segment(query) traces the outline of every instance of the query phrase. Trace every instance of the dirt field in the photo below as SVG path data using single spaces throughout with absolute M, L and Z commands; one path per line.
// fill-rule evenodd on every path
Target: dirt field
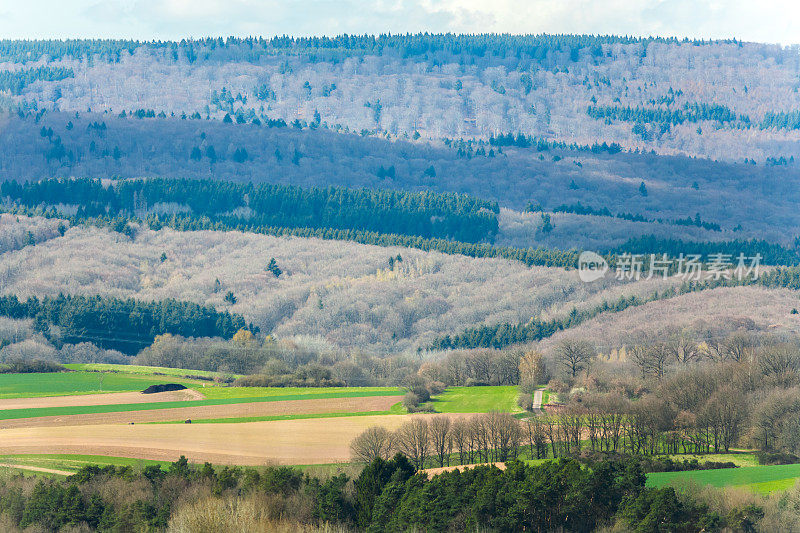
M 456 470 L 462 471 L 479 466 L 493 465 L 502 470 L 505 470 L 506 466 L 504 462 L 496 462 L 494 463 L 484 463 L 465 465 L 461 465 L 445 467 L 424 469 L 423 472 L 427 474 L 429 478 L 439 474 L 445 472 Z
M 208 461 L 219 464 L 257 465 L 280 463 L 287 464 L 321 464 L 349 461 L 349 442 L 367 427 L 381 425 L 394 430 L 411 417 L 428 415 L 382 415 L 349 417 L 226 424 L 112 425 L 95 425 L 79 427 L 36 427 L 0 429 L 0 454 L 41 453 L 64 453 L 121 456 L 146 459 L 175 460 L 182 454 L 194 462 Z M 365 410 L 364 403 L 373 399 L 360 398 L 352 400 L 362 403 L 358 410 Z
M 360 412 L 371 411 L 385 411 L 402 400 L 402 396 L 384 396 L 263 402 L 136 411 L 39 417 L 7 420 L 0 421 L 0 429 L 67 426 L 81 426 L 107 424 L 122 424 L 173 421 L 182 421 L 187 419 L 224 418 L 303 414 Z
M 0 463 L 0 468 L 10 468 L 30 471 L 35 472 L 55 474 L 66 476 L 72 475 L 74 472 L 62 470 L 26 465 L 22 465 L 10 463 Z
M 190 389 L 149 394 L 144 394 L 140 392 L 131 392 L 57 396 L 29 398 L 0 399 L 0 410 L 53 407 L 103 405 L 142 403 L 169 401 L 180 401 L 205 399 L 201 392 Z

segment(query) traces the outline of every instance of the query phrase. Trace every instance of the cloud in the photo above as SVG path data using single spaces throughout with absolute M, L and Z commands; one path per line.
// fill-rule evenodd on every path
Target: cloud
M 494 32 L 523 33 L 569 33 L 655 35 L 701 38 L 736 38 L 763 42 L 800 43 L 800 26 L 795 23 L 800 15 L 800 6 L 793 0 L 632 0 L 445 0 L 88 0 L 0 0 L 0 34 L 11 38 L 78 37 L 130 37 L 144 39 L 178 39 L 186 37 L 241 35 L 323 35 L 422 31 L 471 33 Z

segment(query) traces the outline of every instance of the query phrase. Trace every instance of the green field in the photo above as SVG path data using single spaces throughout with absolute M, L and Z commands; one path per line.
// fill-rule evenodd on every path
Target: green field
M 319 399 L 351 398 L 381 396 L 391 396 L 399 394 L 396 389 L 385 391 L 380 390 L 376 391 L 355 389 L 350 391 L 339 391 L 333 388 L 333 392 L 294 394 L 274 394 L 270 396 L 222 398 L 201 400 L 173 401 L 101 405 L 50 407 L 34 408 L 8 409 L 0 411 L 0 420 L 8 420 L 39 417 L 139 411 L 209 406 L 296 400 Z M 269 389 L 270 393 L 275 389 Z
M 382 395 L 401 395 L 405 392 L 397 387 L 210 387 L 196 388 L 208 399 L 227 399 L 260 398 L 278 396 L 292 396 L 292 399 L 302 399 L 306 396 L 315 396 L 321 394 L 337 394 L 331 397 L 340 397 Z
M 407 414 L 407 411 L 402 407 L 402 403 L 398 402 L 390 410 L 384 411 L 347 412 L 333 413 L 316 413 L 306 414 L 272 415 L 245 417 L 238 417 L 207 419 L 192 419 L 192 424 L 227 423 L 240 423 L 290 420 L 348 417 L 365 416 L 394 415 L 400 415 Z M 184 424 L 185 420 L 175 420 L 177 421 L 159 422 L 149 422 L 146 424 Z
M 659 455 L 658 458 L 668 458 L 679 463 L 685 460 L 696 460 L 700 463 L 709 462 L 730 462 L 735 464 L 740 467 L 745 467 L 760 466 L 758 459 L 754 453 L 746 452 L 739 453 L 715 454 L 686 454 L 664 455 Z
M 0 455 L 0 463 L 12 465 L 46 468 L 71 472 L 76 472 L 85 465 L 99 465 L 130 466 L 137 469 L 156 464 L 166 467 L 171 463 L 167 461 L 162 461 L 95 455 L 51 454 L 12 454 L 8 455 Z M 2 467 L 6 469 L 23 472 L 27 475 L 37 474 L 24 468 Z M 45 476 L 54 474 L 41 474 Z
M 0 374 L 0 399 L 7 398 L 17 398 L 55 396 L 117 392 L 141 391 L 151 385 L 165 383 L 179 383 L 196 388 L 203 385 L 201 381 L 184 379 L 168 376 L 157 376 L 145 374 L 134 374 L 103 372 L 76 371 L 72 372 L 17 374 Z
M 117 372 L 129 374 L 161 375 L 165 376 L 186 377 L 205 377 L 209 378 L 226 377 L 238 378 L 242 376 L 235 374 L 225 374 L 217 372 L 175 368 L 146 366 L 115 364 L 109 364 L 93 363 L 91 364 L 65 364 L 63 366 L 71 370 L 82 371 L 107 372 Z
M 793 464 L 789 465 L 755 466 L 729 469 L 652 473 L 647 475 L 647 486 L 658 487 L 670 485 L 679 486 L 691 484 L 706 485 L 717 487 L 741 487 L 760 492 L 770 492 L 776 490 L 784 490 L 794 485 L 800 476 L 800 464 Z
M 433 398 L 429 403 L 438 413 L 482 413 L 496 410 L 514 413 L 523 411 L 516 403 L 518 391 L 516 386 L 475 386 L 471 387 L 450 387 L 444 393 Z

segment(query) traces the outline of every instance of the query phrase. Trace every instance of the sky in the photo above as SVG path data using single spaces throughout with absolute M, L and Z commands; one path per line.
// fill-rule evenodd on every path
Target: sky
M 476 33 L 581 33 L 649 36 L 654 35 L 710 39 L 735 38 L 742 40 L 785 44 L 800 44 L 800 2 L 796 0 L 527 0 L 128 0 L 0 0 L 0 38 L 31 39 L 54 38 L 93 38 L 176 39 L 207 36 L 288 35 L 298 36 L 376 33 L 435 32 Z

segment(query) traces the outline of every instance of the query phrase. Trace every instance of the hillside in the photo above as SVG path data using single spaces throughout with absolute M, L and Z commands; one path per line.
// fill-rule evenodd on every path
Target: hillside
M 645 295 L 672 282 L 641 281 L 641 288 L 610 281 L 587 284 L 580 281 L 576 271 L 543 267 L 526 267 L 518 262 L 498 259 L 480 259 L 395 247 L 382 247 L 327 240 L 265 236 L 233 232 L 185 232 L 140 230 L 134 239 L 100 228 L 79 227 L 68 229 L 63 237 L 0 255 L 0 280 L 4 293 L 26 298 L 31 295 L 100 294 L 155 302 L 170 298 L 208 305 L 242 314 L 264 332 L 280 336 L 320 336 L 335 346 L 388 353 L 426 346 L 437 336 L 459 331 L 466 325 L 524 321 L 543 313 L 566 314 L 572 306 L 594 305 L 603 299 L 616 300 L 622 294 Z M 265 268 L 272 257 L 283 272 L 278 278 Z M 232 306 L 224 297 L 230 290 L 238 300 Z M 390 267 L 389 258 L 402 257 Z
M 247 120 L 268 118 L 404 137 L 418 133 L 427 138 L 484 138 L 507 130 L 587 145 L 599 140 L 619 143 L 628 148 L 738 161 L 797 156 L 798 56 L 795 49 L 732 41 L 693 42 L 673 40 L 578 36 L 412 35 L 324 39 L 220 39 L 156 43 L 85 41 L 72 43 L 3 41 L 0 56 L 13 73 L 5 83 L 8 104 L 26 109 L 57 108 L 67 112 L 148 110 L 221 119 L 226 113 Z
M 614 216 L 597 220 L 611 232 L 622 222 L 616 215 L 640 216 L 651 223 L 623 224 L 628 237 L 650 234 L 701 240 L 762 238 L 788 244 L 800 233 L 800 220 L 794 207 L 800 200 L 793 180 L 800 178 L 800 170 L 792 166 L 766 166 L 647 154 L 597 152 L 548 146 L 472 146 L 469 157 L 453 144 L 387 139 L 321 130 L 258 126 L 251 124 L 226 124 L 219 120 L 182 120 L 178 118 L 139 118 L 80 113 L 80 118 L 64 113 L 47 113 L 41 116 L 8 117 L 0 131 L 0 139 L 6 148 L 0 155 L 0 171 L 5 179 L 25 180 L 70 176 L 98 178 L 151 177 L 211 179 L 314 187 L 320 186 L 466 193 L 517 211 L 533 205 L 549 211 L 580 206 L 599 212 L 606 210 Z M 566 235 L 559 231 L 544 238 L 515 236 L 515 242 L 528 246 L 538 241 L 565 249 L 582 246 L 586 241 L 572 228 Z M 693 225 L 696 216 L 719 229 L 705 230 Z M 599 245 L 619 244 L 616 238 L 597 240 Z M 678 220 L 693 219 L 689 226 L 671 223 Z
M 210 179 L 291 185 L 466 193 L 515 211 L 531 208 L 551 214 L 555 231 L 539 231 L 513 214 L 498 242 L 518 246 L 610 249 L 645 235 L 704 241 L 759 238 L 791 245 L 800 232 L 796 206 L 800 136 L 798 80 L 800 57 L 796 49 L 734 41 L 688 41 L 602 36 L 423 35 L 297 39 L 206 39 L 178 42 L 92 41 L 1 41 L 0 55 L 0 177 L 22 181 L 53 177 L 116 178 L 149 177 Z

